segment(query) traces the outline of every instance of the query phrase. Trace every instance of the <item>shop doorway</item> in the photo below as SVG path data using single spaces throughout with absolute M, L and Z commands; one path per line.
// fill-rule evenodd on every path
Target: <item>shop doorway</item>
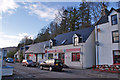
M 61 59 L 64 64 L 64 53 L 59 53 L 58 55 L 58 59 Z
M 48 59 L 53 59 L 53 54 L 48 54 Z

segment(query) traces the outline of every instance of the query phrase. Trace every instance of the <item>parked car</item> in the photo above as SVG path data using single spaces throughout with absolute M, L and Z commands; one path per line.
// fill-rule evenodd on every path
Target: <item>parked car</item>
M 4 60 L 9 63 L 14 63 L 14 60 L 12 58 L 8 58 Z
M 22 65 L 27 67 L 30 66 L 36 66 L 36 62 L 31 61 L 33 60 L 28 60 L 24 59 L 22 62 Z
M 40 63 L 40 68 L 41 70 L 45 68 L 48 68 L 51 72 L 53 70 L 57 70 L 62 71 L 63 65 L 62 61 L 59 59 L 50 59 L 48 60 L 47 60 L 43 62 Z

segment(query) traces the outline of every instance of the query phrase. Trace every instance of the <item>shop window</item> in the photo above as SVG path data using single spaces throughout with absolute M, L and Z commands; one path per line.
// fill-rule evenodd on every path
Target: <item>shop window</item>
M 80 61 L 80 53 L 72 53 L 72 61 Z
M 120 64 L 120 50 L 117 50 L 113 51 L 113 63 L 116 64 Z
M 53 54 L 48 54 L 48 59 L 53 59 Z
M 117 14 L 111 16 L 111 21 L 112 25 L 118 24 L 117 23 Z
M 79 44 L 79 38 L 75 33 L 73 37 L 73 42 L 74 46 L 80 45 Z
M 61 59 L 64 64 L 64 53 L 59 53 L 58 55 L 58 59 Z
M 112 42 L 115 43 L 119 43 L 119 31 L 117 29 L 116 31 L 112 31 Z

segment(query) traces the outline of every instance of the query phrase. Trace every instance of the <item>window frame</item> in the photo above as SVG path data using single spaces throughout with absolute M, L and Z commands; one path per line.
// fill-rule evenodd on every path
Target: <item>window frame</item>
M 75 52 L 71 54 L 71 61 L 74 62 L 80 62 L 80 52 Z M 73 55 L 74 53 L 75 55 L 75 59 L 72 58 L 74 58 Z M 77 60 L 78 54 L 79 56 L 79 60 Z
M 114 30 L 116 31 L 112 31 L 112 43 L 119 43 L 119 34 L 119 30 Z M 114 38 L 116 39 L 117 37 L 118 41 L 115 41 Z M 117 31 L 118 33 L 117 32 L 118 35 L 116 35 L 116 33 Z M 114 32 L 115 32 L 115 33 L 114 34 Z M 115 36 L 114 37 L 114 35 L 115 35 Z
M 74 33 L 73 40 L 73 44 L 74 46 L 78 46 L 79 44 L 79 37 L 75 34 Z
M 117 14 L 113 15 L 111 17 L 111 24 L 114 25 L 118 24 L 117 15 Z M 116 17 L 114 20 L 113 17 Z
M 120 64 L 120 60 L 119 62 L 115 62 L 115 58 L 120 58 L 120 50 L 114 50 L 113 51 L 113 64 Z M 119 53 L 119 55 L 115 55 L 115 52 L 118 51 Z M 118 61 L 118 60 L 117 59 L 117 61 Z
M 48 55 L 48 59 L 53 59 L 53 53 L 51 53 L 49 54 Z M 52 57 L 50 56 L 49 55 L 52 55 Z

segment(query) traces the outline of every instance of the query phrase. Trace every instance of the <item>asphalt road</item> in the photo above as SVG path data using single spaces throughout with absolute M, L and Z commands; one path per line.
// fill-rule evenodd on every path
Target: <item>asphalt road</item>
M 114 73 L 102 72 L 94 71 L 91 69 L 87 69 L 81 70 L 83 69 L 63 69 L 63 70 L 62 72 L 54 71 L 50 72 L 49 70 L 40 70 L 40 68 L 36 67 L 26 67 L 21 65 L 23 64 L 19 63 L 8 63 L 6 64 L 14 67 L 14 72 L 13 76 L 2 77 L 4 78 L 2 79 L 7 79 L 11 80 L 9 79 L 13 80 L 14 77 L 14 79 L 25 78 L 30 78 L 28 79 L 35 78 L 119 78 L 120 76 L 119 76 L 120 74 Z

